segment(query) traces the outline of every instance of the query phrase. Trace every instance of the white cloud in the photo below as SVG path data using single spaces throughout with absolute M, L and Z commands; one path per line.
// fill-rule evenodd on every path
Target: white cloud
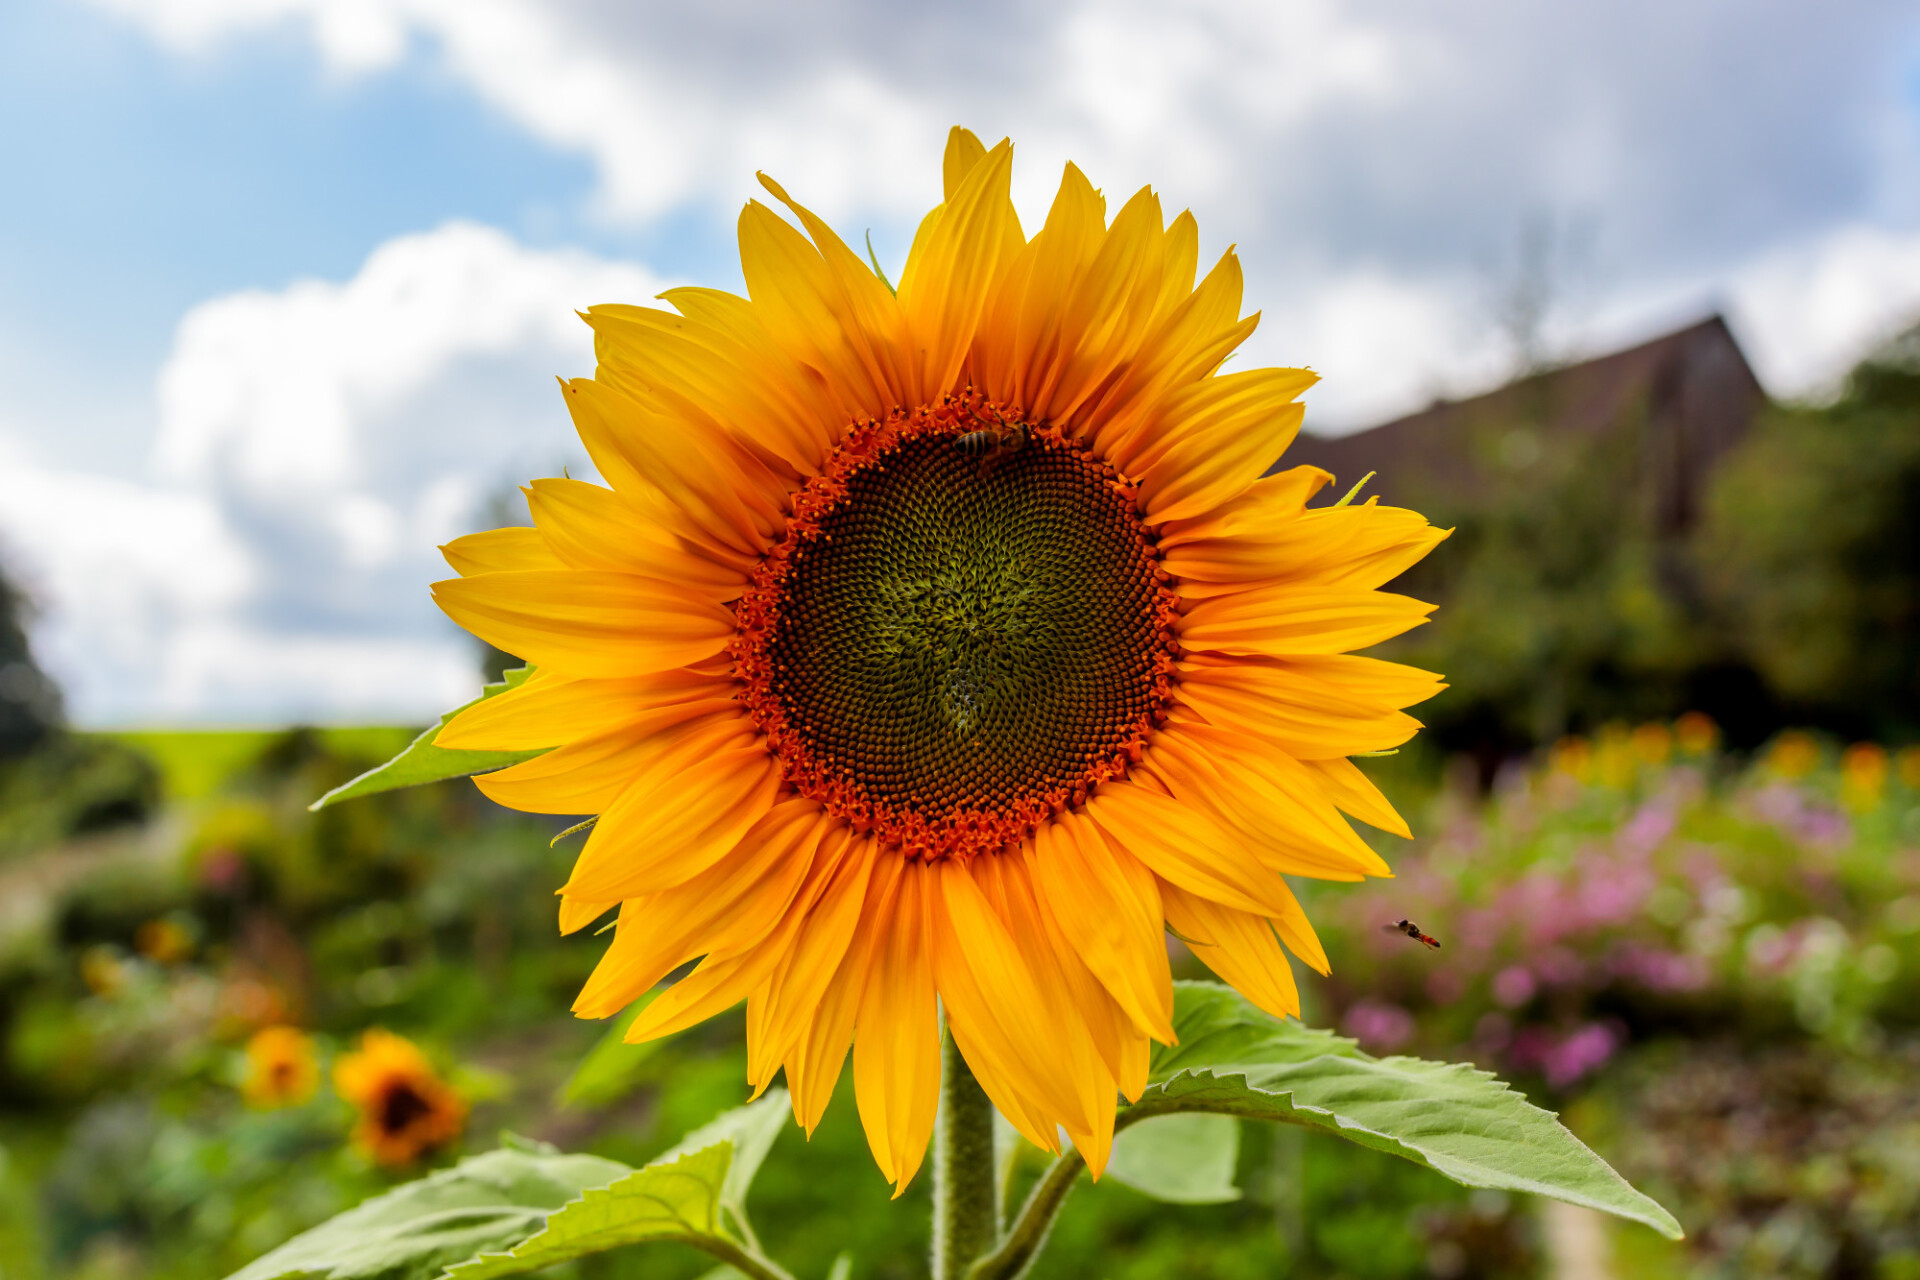
M 429 604 L 425 584 L 445 573 L 434 546 L 486 521 L 482 506 L 532 475 L 586 469 L 551 378 L 591 371 L 591 336 L 573 311 L 599 301 L 646 301 L 663 286 L 646 270 L 577 253 L 528 250 L 493 229 L 458 223 L 385 243 L 346 282 L 300 281 L 279 292 L 249 291 L 207 301 L 184 316 L 159 381 L 153 480 L 145 485 L 30 465 L 24 456 L 0 457 L 0 541 L 24 566 L 48 612 L 36 642 L 82 721 L 391 717 L 426 718 L 475 681 L 474 650 Z
M 1827 391 L 1873 344 L 1920 320 L 1920 232 L 1898 233 L 1867 226 L 1848 226 L 1809 245 L 1768 255 L 1738 276 L 1732 289 L 1735 314 L 1759 364 L 1768 372 L 1769 387 L 1777 394 L 1804 395 Z

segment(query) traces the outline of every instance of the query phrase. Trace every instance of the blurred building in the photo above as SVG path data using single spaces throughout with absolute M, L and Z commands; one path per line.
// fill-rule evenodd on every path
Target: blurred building
M 1445 513 L 1486 500 L 1514 474 L 1528 472 L 1559 437 L 1604 438 L 1631 456 L 1635 482 L 1655 529 L 1665 536 L 1683 534 L 1698 521 L 1705 479 L 1716 461 L 1749 432 L 1767 398 L 1723 318 L 1716 316 L 1622 351 L 1532 374 L 1486 394 L 1458 401 L 1437 400 L 1423 411 L 1337 439 L 1303 434 L 1287 452 L 1283 465 L 1316 464 L 1335 474 L 1334 498 L 1370 471 L 1378 474 L 1367 491 L 1382 493 L 1382 501 Z

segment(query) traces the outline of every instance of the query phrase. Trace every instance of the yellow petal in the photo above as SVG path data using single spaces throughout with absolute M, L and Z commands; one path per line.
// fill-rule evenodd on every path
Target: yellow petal
M 933 870 L 917 863 L 904 867 L 892 919 L 883 925 L 862 997 L 853 1052 L 856 1099 L 861 1120 L 877 1163 L 899 1197 L 918 1170 L 932 1132 L 940 1090 L 940 1034 L 930 953 L 928 921 Z
M 1287 890 L 1278 876 L 1263 866 L 1243 838 L 1228 830 L 1205 811 L 1132 782 L 1103 784 L 1083 810 L 1100 828 L 1162 878 L 1217 901 L 1263 915 L 1279 912 Z
M 520 686 L 468 706 L 438 732 L 434 744 L 451 749 L 482 750 L 522 750 L 549 747 L 625 728 L 637 728 L 644 717 L 668 707 L 693 705 L 699 708 L 694 714 L 708 714 L 725 709 L 714 704 L 729 700 L 737 689 L 729 675 L 702 666 L 620 679 L 570 679 L 547 670 L 538 670 Z M 678 721 L 652 722 L 663 728 Z
M 678 885 L 714 864 L 772 806 L 780 781 L 779 765 L 758 741 L 709 751 L 683 763 L 676 757 L 640 777 L 607 808 L 594 828 L 564 889 L 568 893 L 590 898 L 628 898 Z
M 987 151 L 983 143 L 972 131 L 956 125 L 951 128 L 943 157 L 943 200 L 952 201 L 962 186 L 967 176 L 978 163 L 986 158 Z
M 1179 699 L 1213 723 L 1270 742 L 1298 760 L 1323 759 L 1394 748 L 1410 739 L 1421 722 L 1401 712 L 1391 699 L 1367 695 L 1339 677 L 1339 669 L 1328 664 L 1378 661 L 1346 655 L 1276 659 L 1201 654 L 1188 656 L 1180 665 Z M 1408 702 L 1430 696 L 1442 686 L 1431 676 Z
M 564 479 L 539 479 L 527 488 L 529 505 L 545 539 L 566 567 L 623 572 L 672 583 L 719 604 L 740 597 L 750 577 L 740 567 L 700 554 L 696 546 L 659 527 L 613 491 L 587 482 Z
M 626 1006 L 687 960 L 710 953 L 734 954 L 765 939 L 784 918 L 811 872 L 825 825 L 816 803 L 797 799 L 775 807 L 707 871 L 660 893 L 627 900 L 613 940 L 573 1005 L 582 1017 L 605 1017 Z
M 1035 833 L 1034 877 L 1049 907 L 1075 951 L 1142 1031 L 1165 1043 L 1172 1043 L 1172 987 L 1162 928 L 1163 914 L 1154 875 L 1129 853 L 1108 841 L 1097 828 L 1073 815 L 1064 815 Z
M 1161 549 L 1165 552 L 1195 540 L 1224 538 L 1265 531 L 1275 523 L 1295 517 L 1319 490 L 1334 480 L 1331 474 L 1317 467 L 1299 466 L 1263 477 L 1238 496 L 1197 517 L 1163 523 L 1156 538 Z
M 721 704 L 682 704 L 651 711 L 644 716 L 566 744 L 537 757 L 502 770 L 475 776 L 476 786 L 494 802 L 523 811 L 562 814 L 598 813 L 607 810 L 641 775 L 665 762 L 702 756 L 724 742 L 750 740 L 754 728 L 731 705 Z M 594 895 L 604 900 L 617 900 L 626 894 Z
M 1197 516 L 1242 494 L 1272 465 L 1296 434 L 1304 411 L 1295 398 L 1317 379 L 1308 370 L 1262 369 L 1212 378 L 1169 399 L 1146 447 L 1136 454 L 1129 467 L 1140 477 L 1147 519 L 1155 523 Z
M 1162 884 L 1168 922 L 1183 937 L 1191 940 L 1193 954 L 1260 1009 L 1279 1018 L 1300 1016 L 1298 989 L 1286 958 L 1267 918 L 1226 907 L 1171 883 Z
M 801 1040 L 792 1047 L 785 1058 L 785 1071 L 797 1121 L 811 1136 L 830 1102 L 852 1042 L 858 1010 L 863 999 L 872 962 L 891 925 L 907 861 L 895 855 L 875 856 L 870 840 L 861 838 L 868 848 L 854 853 L 873 862 L 862 913 L 844 956 L 826 988 Z
M 897 296 L 921 355 L 919 387 L 922 395 L 935 395 L 955 387 L 988 298 L 997 279 L 1025 243 L 1010 197 L 1011 143 L 1003 140 L 969 174 L 916 241 L 902 274 Z
M 1386 798 L 1352 761 L 1345 759 L 1323 759 L 1306 762 L 1307 767 L 1319 774 L 1333 803 L 1343 811 L 1371 825 L 1404 838 L 1411 838 L 1411 830 Z
M 463 577 L 509 570 L 532 569 L 556 569 L 567 567 L 536 528 L 507 527 L 462 536 L 442 546 L 440 550 L 450 566 Z
M 459 625 L 492 644 L 541 668 L 576 677 L 617 677 L 641 675 L 691 664 L 720 652 L 736 629 L 729 610 L 673 586 L 627 574 L 584 570 L 529 570 L 486 574 L 472 578 L 443 580 L 432 585 L 435 602 Z
M 1216 596 L 1194 603 L 1178 624 L 1183 645 L 1191 649 L 1280 656 L 1335 654 L 1374 645 L 1424 623 L 1435 606 L 1392 593 L 1282 584 Z
M 1272 871 L 1343 880 L 1389 874 L 1386 864 L 1340 817 L 1321 777 L 1300 762 L 1230 730 L 1184 721 L 1168 725 L 1153 741 L 1145 767 L 1167 779 L 1175 794 L 1233 828 Z M 1264 909 L 1260 914 L 1275 916 L 1282 912 Z
M 687 1029 L 739 1003 L 761 986 L 790 956 L 804 925 L 822 911 L 829 917 L 822 927 L 849 927 L 859 912 L 872 860 L 848 857 L 849 841 L 822 842 L 802 888 L 769 935 L 749 944 L 737 944 L 724 954 L 715 950 L 690 974 L 663 993 L 635 1018 L 625 1038 L 632 1044 Z

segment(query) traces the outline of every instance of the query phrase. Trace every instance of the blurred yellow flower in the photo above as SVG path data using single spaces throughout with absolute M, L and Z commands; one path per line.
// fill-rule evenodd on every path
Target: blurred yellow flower
M 1554 771 L 1566 775 L 1584 783 L 1589 780 L 1592 770 L 1592 750 L 1586 738 L 1571 735 L 1562 738 L 1554 744 L 1550 756 L 1550 768 Z
M 1665 765 L 1671 756 L 1673 747 L 1673 734 L 1665 724 L 1650 722 L 1638 726 L 1633 732 L 1633 746 L 1635 753 L 1644 764 L 1655 768 Z
M 299 1029 L 283 1025 L 265 1027 L 252 1036 L 245 1047 L 246 1071 L 241 1087 L 242 1096 L 252 1107 L 271 1108 L 298 1105 L 309 1100 L 317 1090 L 319 1073 L 316 1049 L 311 1037 Z
M 1348 881 L 1389 871 L 1342 814 L 1406 836 L 1407 826 L 1349 756 L 1398 747 L 1420 727 L 1403 709 L 1439 692 L 1438 676 L 1353 654 L 1423 623 L 1431 606 L 1381 589 L 1447 536 L 1415 512 L 1367 502 L 1306 505 L 1333 477 L 1310 465 L 1266 475 L 1298 430 L 1308 370 L 1219 368 L 1252 332 L 1233 252 L 1199 278 L 1197 225 L 1143 188 L 1116 213 L 1070 163 L 1046 222 L 1029 239 L 1010 201 L 1012 149 L 955 129 L 945 154 L 945 200 L 922 223 L 895 291 L 814 214 L 762 179 L 799 226 L 755 201 L 739 220 L 747 296 L 680 288 L 660 307 L 591 307 L 598 370 L 564 388 L 581 439 L 610 487 L 551 478 L 528 489 L 534 523 L 456 539 L 435 600 L 463 627 L 539 668 L 522 686 L 468 708 L 438 733 L 442 747 L 554 750 L 475 781 L 499 803 L 536 812 L 600 814 L 562 895 L 561 926 L 571 933 L 618 909 L 614 938 L 574 1009 L 596 1019 L 619 1012 L 688 960 L 705 960 L 637 1016 L 628 1039 L 663 1036 L 748 1000 L 748 1079 L 761 1090 L 784 1068 L 798 1120 L 813 1129 L 851 1052 L 856 1100 L 876 1162 L 899 1189 L 916 1173 L 933 1127 L 942 1067 L 940 1015 L 986 1094 L 1031 1142 L 1058 1151 L 1063 1127 L 1097 1177 L 1111 1143 L 1116 1093 L 1140 1096 L 1153 1042 L 1174 1039 L 1166 926 L 1200 942 L 1195 954 L 1260 1007 L 1283 1017 L 1300 1009 L 1284 947 L 1321 972 L 1326 957 L 1282 873 Z
M 1595 736 L 1594 771 L 1598 784 L 1611 789 L 1620 790 L 1631 786 L 1637 773 L 1639 759 L 1633 731 L 1623 724 L 1615 722 L 1603 725 Z
M 1681 715 L 1675 722 L 1674 733 L 1679 749 L 1687 755 L 1696 756 L 1708 754 L 1716 748 L 1720 737 L 1720 729 L 1716 722 L 1703 712 L 1690 711 Z
M 469 1109 L 465 1099 L 437 1075 L 418 1048 L 409 1040 L 376 1027 L 363 1033 L 359 1049 L 342 1056 L 335 1064 L 333 1075 L 336 1091 L 361 1112 L 353 1134 L 353 1144 L 381 1164 L 403 1166 L 460 1136 Z
M 82 980 L 91 992 L 98 996 L 113 996 L 124 987 L 127 977 L 126 963 L 115 948 L 106 944 L 97 944 L 86 949 L 80 957 L 79 966 Z
M 194 943 L 193 935 L 182 923 L 172 917 L 161 917 L 143 923 L 135 933 L 135 946 L 141 954 L 161 965 L 172 965 L 182 962 L 192 954 Z
M 1888 752 L 1877 743 L 1861 742 L 1847 746 L 1841 757 L 1842 800 L 1845 805 L 1856 812 L 1865 812 L 1878 808 L 1884 797 L 1889 770 Z
M 1901 781 L 1907 788 L 1920 789 L 1920 746 L 1908 746 L 1901 749 L 1898 755 L 1898 768 Z
M 1781 777 L 1791 779 L 1803 778 L 1812 773 L 1819 763 L 1819 747 L 1810 734 L 1796 730 L 1788 730 L 1778 735 L 1769 750 L 1766 761 L 1768 770 Z

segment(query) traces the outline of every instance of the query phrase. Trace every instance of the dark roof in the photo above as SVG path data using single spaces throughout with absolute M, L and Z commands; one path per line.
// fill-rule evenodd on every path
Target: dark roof
M 1459 401 L 1437 401 L 1423 411 L 1337 439 L 1303 433 L 1278 465 L 1315 464 L 1336 475 L 1335 496 L 1370 471 L 1379 473 L 1366 492 L 1382 494 L 1382 501 L 1448 505 L 1470 502 L 1489 487 L 1489 470 L 1500 465 L 1503 446 L 1530 447 L 1524 438 L 1530 432 L 1599 434 L 1644 427 L 1637 447 L 1644 454 L 1648 479 L 1655 487 L 1659 527 L 1673 533 L 1693 523 L 1704 478 L 1713 461 L 1744 436 L 1767 398 L 1723 319 L 1718 315 L 1629 349 L 1525 377 L 1489 393 Z

